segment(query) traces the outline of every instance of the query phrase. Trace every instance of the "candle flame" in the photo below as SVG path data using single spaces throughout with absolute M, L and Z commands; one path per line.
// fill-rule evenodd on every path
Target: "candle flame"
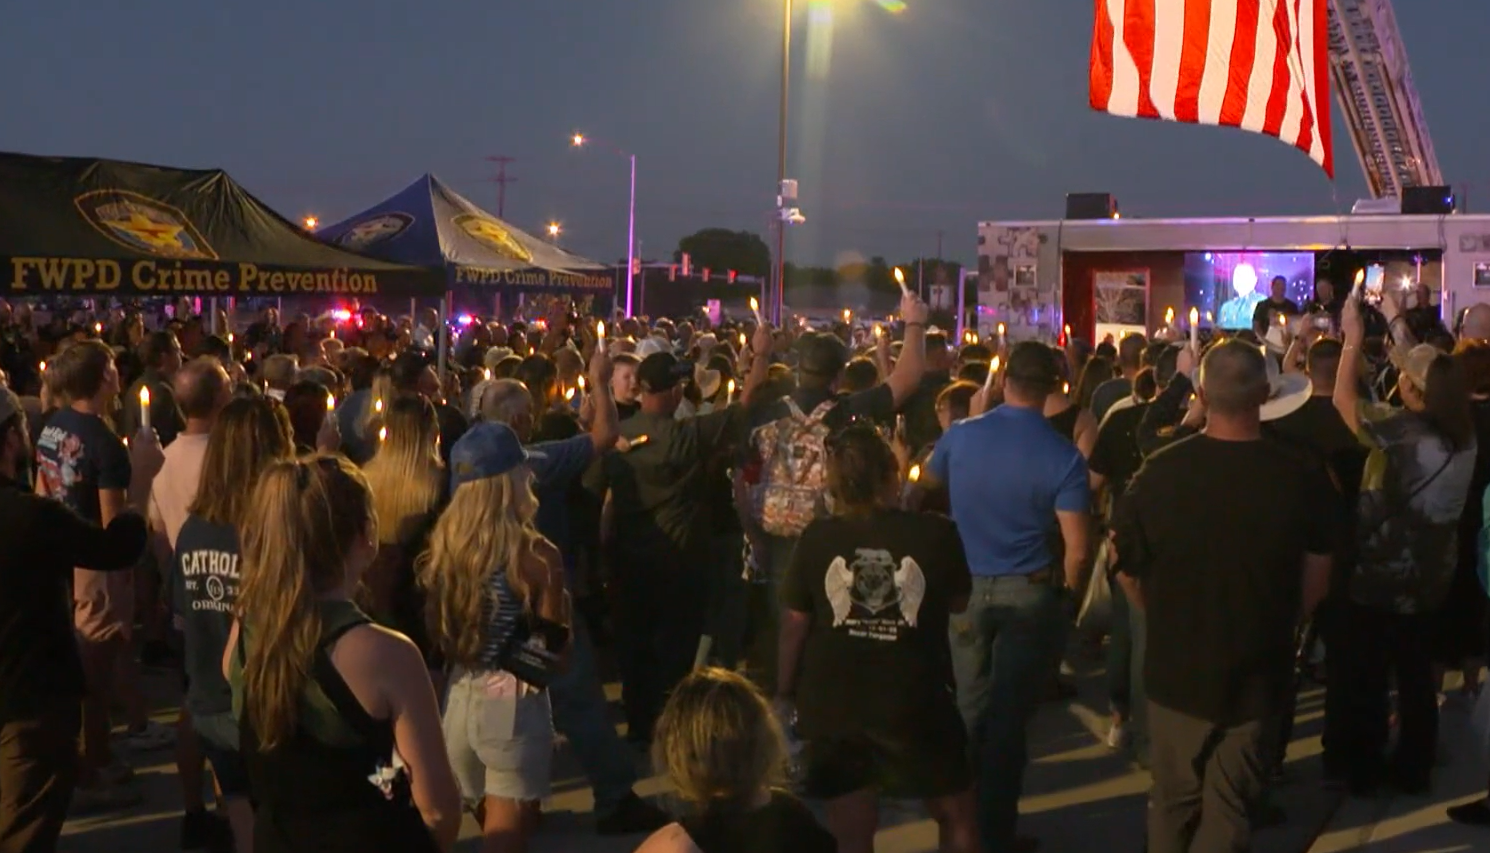
M 94 325 L 95 334 L 101 334 L 103 328 L 101 323 L 96 322 Z
M 230 345 L 235 342 L 235 338 L 234 334 L 230 332 L 227 336 L 227 340 Z
M 484 381 L 490 381 L 492 377 L 491 370 L 483 367 L 483 377 Z
M 1067 323 L 1064 327 L 1064 334 L 1068 341 L 1071 337 L 1071 326 Z
M 1175 313 L 1173 307 L 1167 307 L 1165 314 L 1165 324 L 1168 325 L 1173 323 Z
M 47 364 L 45 361 L 41 361 L 38 366 L 39 368 L 39 372 L 44 374 L 47 368 Z
M 919 465 L 914 465 L 909 470 L 908 479 L 912 484 L 919 480 L 921 469 Z
M 150 392 L 148 387 L 142 385 L 139 392 L 139 402 L 142 407 L 149 407 L 150 403 Z
M 757 298 L 753 296 L 749 298 L 749 305 L 752 312 L 759 312 L 759 304 Z
M 1283 313 L 1279 311 L 1278 318 L 1280 327 L 1286 327 L 1287 323 L 1287 316 Z
M 747 343 L 747 336 L 742 331 L 738 336 L 739 344 L 741 348 L 745 347 Z
M 605 336 L 606 329 L 604 321 L 599 321 L 597 324 L 597 338 L 603 340 Z
M 999 355 L 995 355 L 990 365 L 990 376 L 1000 370 L 1001 364 L 1001 359 Z
M 579 390 L 584 391 L 586 387 L 586 381 L 585 377 L 581 375 L 577 379 L 577 383 Z
M 572 401 L 574 397 L 575 391 L 575 387 L 571 387 L 565 390 L 564 397 L 566 401 Z
M 997 332 L 1000 337 L 1003 337 L 1006 333 L 1006 327 L 1005 323 L 1001 322 L 997 326 Z
M 381 398 L 374 399 L 373 409 L 375 413 L 380 414 L 384 411 L 384 404 Z
M 387 435 L 387 427 L 379 427 L 378 438 L 381 443 L 382 442 L 386 441 Z
M 873 333 L 875 338 L 881 338 L 884 332 L 882 325 L 876 323 L 873 328 Z
M 733 379 L 729 379 L 726 384 L 727 395 L 732 397 L 736 390 L 736 381 Z
M 1354 278 L 1354 286 L 1359 287 L 1364 283 L 1365 277 L 1365 270 L 1358 270 Z
M 334 395 L 328 395 L 326 407 L 328 412 L 334 412 L 336 405 L 336 400 Z
M 852 315 L 852 310 L 845 308 L 842 315 L 845 323 L 850 322 Z
M 1065 382 L 1062 386 L 1062 395 L 1069 395 L 1070 391 L 1070 386 L 1069 382 Z
M 1197 325 L 1199 318 L 1199 313 L 1198 308 L 1191 307 L 1189 314 L 1189 321 L 1192 326 Z
M 905 278 L 904 274 L 900 268 L 896 267 L 893 271 L 894 278 L 899 285 L 903 287 L 905 286 Z

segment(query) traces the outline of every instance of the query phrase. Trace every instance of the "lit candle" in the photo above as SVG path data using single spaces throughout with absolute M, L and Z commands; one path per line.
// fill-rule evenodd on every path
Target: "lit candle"
M 387 430 L 386 426 L 379 428 L 378 437 L 380 443 L 385 442 L 387 437 Z
M 1166 327 L 1172 326 L 1175 313 L 1172 306 L 1166 308 L 1164 323 Z
M 39 373 L 45 374 L 47 367 L 46 361 L 41 361 L 38 366 L 39 368 Z
M 1071 326 L 1067 323 L 1064 327 L 1064 336 L 1065 342 L 1069 345 L 1072 338 L 1072 333 Z
M 142 430 L 151 430 L 150 411 L 150 394 L 148 386 L 142 385 L 139 392 L 140 416 L 140 426 Z
M 732 378 L 726 382 L 726 406 L 731 405 L 733 402 L 736 389 L 736 381 Z
M 231 346 L 235 341 L 235 337 L 233 333 L 229 332 L 227 336 L 227 341 Z
M 873 326 L 873 334 L 876 339 L 883 337 L 883 328 L 881 324 L 877 323 Z
M 1070 391 L 1070 386 L 1069 382 L 1065 382 L 1062 386 L 1062 395 L 1069 395 Z
M 749 298 L 749 305 L 758 325 L 763 325 L 763 321 L 760 313 L 758 300 L 753 296 Z
M 738 336 L 739 345 L 742 350 L 746 347 L 747 343 L 747 338 L 745 333 L 741 332 Z
M 604 321 L 599 321 L 597 324 L 597 340 L 603 341 L 605 338 L 606 327 Z
M 490 381 L 492 377 L 491 371 L 487 368 L 483 368 L 483 377 L 484 381 Z
M 577 381 L 578 389 L 583 393 L 586 389 L 586 378 L 582 375 L 577 377 Z
M 845 308 L 842 314 L 844 322 L 847 323 L 851 322 L 852 312 L 849 308 Z
M 564 397 L 566 401 L 572 401 L 574 397 L 575 393 L 575 387 L 570 387 L 565 390 Z
M 1006 327 L 1005 323 L 1001 322 L 997 326 L 998 343 L 1001 348 L 1006 344 Z
M 374 399 L 373 410 L 375 414 L 380 414 L 383 412 L 384 408 L 383 400 L 380 398 Z
M 1358 270 L 1354 278 L 1354 289 L 1358 291 L 1362 288 L 1365 280 L 1365 270 Z
M 1192 307 L 1189 312 L 1190 338 L 1192 349 L 1196 347 L 1198 342 L 1198 327 L 1199 313 L 1197 308 Z
M 914 465 L 909 469 L 908 476 L 909 482 L 914 483 L 918 482 L 921 471 L 920 465 Z
M 909 296 L 910 292 L 906 283 L 904 274 L 900 268 L 896 267 L 893 272 L 894 277 L 901 290 L 903 296 Z
M 336 405 L 336 401 L 334 395 L 328 395 L 326 407 L 328 412 L 334 412 Z
M 96 322 L 94 325 L 94 330 L 96 335 L 101 335 L 102 329 L 102 324 Z

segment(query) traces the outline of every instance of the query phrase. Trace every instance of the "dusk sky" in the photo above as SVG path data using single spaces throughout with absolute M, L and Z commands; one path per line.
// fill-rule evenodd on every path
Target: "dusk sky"
M 251 2 L 49 0 L 6 4 L 0 71 L 0 149 L 40 154 L 91 155 L 189 167 L 221 167 L 287 217 L 315 214 L 328 223 L 368 207 L 430 171 L 495 214 L 498 196 L 487 155 L 514 156 L 505 218 L 531 232 L 559 219 L 567 247 L 601 261 L 625 254 L 627 162 L 609 151 L 569 149 L 568 135 L 580 130 L 638 155 L 638 236 L 647 259 L 670 254 L 680 236 L 709 225 L 764 232 L 775 181 L 781 0 L 438 0 L 422 3 L 279 0 Z M 940 232 L 946 257 L 972 260 L 979 220 L 1059 217 L 1068 191 L 1113 191 L 1128 216 L 1329 213 L 1366 194 L 1359 164 L 1336 110 L 1337 187 L 1302 154 L 1276 141 L 1236 131 L 1114 118 L 1089 111 L 1086 91 L 1092 0 L 914 0 L 897 16 L 866 0 L 834 0 L 831 26 L 798 2 L 790 173 L 801 181 L 807 224 L 791 231 L 788 255 L 795 262 L 825 263 L 850 252 L 899 258 L 935 254 Z M 1485 0 L 1398 0 L 1397 14 L 1442 170 L 1479 209 L 1490 207 L 1490 121 L 1482 59 L 1490 32 Z

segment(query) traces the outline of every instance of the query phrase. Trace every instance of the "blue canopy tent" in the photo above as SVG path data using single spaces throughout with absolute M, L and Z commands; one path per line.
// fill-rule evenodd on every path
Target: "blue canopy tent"
M 428 173 L 397 194 L 356 215 L 318 230 L 315 235 L 325 242 L 377 259 L 419 266 L 445 268 L 447 277 L 446 316 L 451 294 L 455 289 L 489 291 L 498 299 L 525 293 L 564 292 L 581 296 L 612 293 L 615 281 L 608 267 L 576 255 L 510 225 L 460 195 Z M 443 372 L 447 335 L 440 335 L 440 359 Z
M 321 240 L 375 258 L 402 263 L 446 268 L 449 287 L 464 285 L 515 292 L 564 291 L 592 294 L 613 288 L 613 277 L 605 266 L 566 251 L 548 241 L 532 236 L 478 207 L 428 173 L 402 191 L 367 210 L 315 232 Z

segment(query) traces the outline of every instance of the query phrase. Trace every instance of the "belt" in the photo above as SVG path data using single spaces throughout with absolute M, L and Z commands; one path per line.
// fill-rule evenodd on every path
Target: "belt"
M 974 580 L 996 580 L 1022 581 L 1032 585 L 1050 585 L 1054 582 L 1055 572 L 1053 568 L 1047 567 L 1025 574 L 987 575 L 973 575 Z

